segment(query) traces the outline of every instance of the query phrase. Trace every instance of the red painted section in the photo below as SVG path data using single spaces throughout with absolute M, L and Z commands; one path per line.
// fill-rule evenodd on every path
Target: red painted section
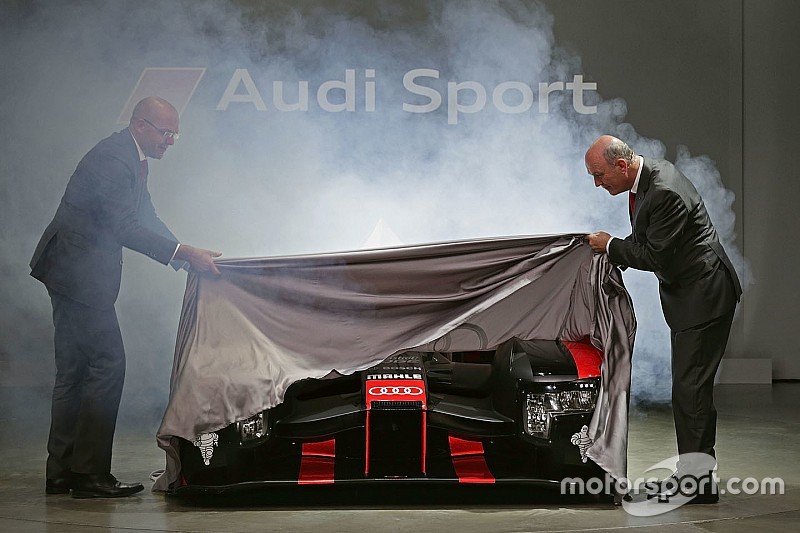
M 423 474 L 427 474 L 426 464 L 427 462 L 427 411 L 422 411 L 422 435 L 421 439 L 422 443 L 421 458 L 421 470 Z
M 300 470 L 298 477 L 298 484 L 302 485 L 307 484 L 334 484 L 335 445 L 335 439 L 324 441 L 303 443 Z
M 450 435 L 449 440 L 451 455 L 453 457 L 469 455 L 483 455 L 484 451 L 483 444 L 479 441 L 469 440 L 463 439 Z
M 494 483 L 495 479 L 489 469 L 484 456 L 484 449 L 481 442 L 459 438 L 450 435 L 449 440 L 452 462 L 460 483 Z
M 587 342 L 561 341 L 569 350 L 576 364 L 579 379 L 597 377 L 601 375 L 601 366 L 603 358 L 602 352 Z
M 366 383 L 366 398 L 367 410 L 371 409 L 373 401 L 418 401 L 422 402 L 422 409 L 426 409 L 426 403 L 425 382 L 421 379 L 382 379 L 378 380 L 368 380 Z
M 318 442 L 309 442 L 303 443 L 302 455 L 310 455 L 335 458 L 335 439 L 330 439 L 330 440 Z
M 370 430 L 371 426 L 370 419 L 370 412 L 369 403 L 366 413 L 365 444 L 365 475 L 369 475 L 370 457 Z

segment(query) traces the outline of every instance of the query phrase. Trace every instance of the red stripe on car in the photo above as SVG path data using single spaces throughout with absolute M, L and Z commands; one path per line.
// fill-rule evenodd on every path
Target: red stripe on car
M 484 448 L 482 442 L 478 441 L 460 438 L 450 435 L 449 441 L 452 463 L 460 483 L 494 483 L 495 479 L 489 469 L 484 456 Z
M 597 377 L 601 375 L 600 371 L 603 357 L 602 352 L 589 343 L 584 342 L 566 341 L 561 341 L 569 350 L 575 362 L 579 379 Z
M 335 439 L 331 439 L 326 441 L 303 443 L 300 469 L 298 477 L 298 484 L 334 484 L 335 445 Z

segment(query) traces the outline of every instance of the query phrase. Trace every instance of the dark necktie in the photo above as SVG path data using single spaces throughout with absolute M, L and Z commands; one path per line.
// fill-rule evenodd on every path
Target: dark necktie
M 140 205 L 146 189 L 146 182 L 148 174 L 148 164 L 147 159 L 143 159 L 145 160 L 141 160 L 140 167 L 140 173 L 138 177 L 134 191 L 136 206 L 137 210 Z
M 631 218 L 633 218 L 634 209 L 635 209 L 636 194 L 632 192 L 629 192 L 629 213 Z

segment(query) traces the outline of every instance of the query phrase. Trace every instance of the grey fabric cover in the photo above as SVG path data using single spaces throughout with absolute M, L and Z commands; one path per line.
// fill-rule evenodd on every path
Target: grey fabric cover
M 600 395 L 589 433 L 594 442 L 587 455 L 617 479 L 626 476 L 627 424 L 632 349 L 636 326 L 632 305 L 618 269 L 609 263 L 605 254 L 595 255 L 579 234 L 563 234 L 482 239 L 339 253 L 219 261 L 220 278 L 189 274 L 176 344 L 169 402 L 157 435 L 158 445 L 166 451 L 166 470 L 155 482 L 154 490 L 167 490 L 179 479 L 180 467 L 175 436 L 192 441 L 201 434 L 214 431 L 280 403 L 288 386 L 304 378 L 352 373 L 369 367 L 398 352 L 446 347 L 453 351 L 493 348 L 510 338 L 579 340 L 587 336 L 604 354 Z

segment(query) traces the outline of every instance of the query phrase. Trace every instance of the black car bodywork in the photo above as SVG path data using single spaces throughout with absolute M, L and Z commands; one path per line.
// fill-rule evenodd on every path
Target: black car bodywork
M 324 379 L 308 379 L 292 384 L 281 404 L 217 431 L 201 435 L 193 442 L 178 438 L 181 469 L 179 484 L 171 491 L 175 494 L 220 493 L 259 486 L 348 484 L 355 483 L 448 483 L 459 484 L 528 483 L 558 484 L 565 478 L 603 477 L 604 473 L 585 453 L 591 442 L 586 436 L 599 390 L 602 353 L 586 342 L 510 339 L 495 350 L 474 352 L 404 352 L 366 370 L 350 375 Z

